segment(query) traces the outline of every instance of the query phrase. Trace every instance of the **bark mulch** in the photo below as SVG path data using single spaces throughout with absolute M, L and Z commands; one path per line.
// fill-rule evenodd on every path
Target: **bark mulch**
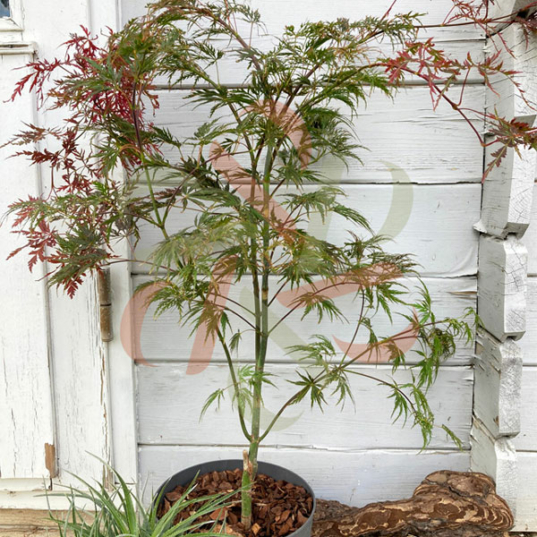
M 312 511 L 313 499 L 304 488 L 284 481 L 277 481 L 270 477 L 259 473 L 252 488 L 252 500 L 253 507 L 252 526 L 250 531 L 246 531 L 241 523 L 240 492 L 231 498 L 230 505 L 216 511 L 210 516 L 203 517 L 200 521 L 215 522 L 225 522 L 227 533 L 244 537 L 284 537 L 298 529 L 305 523 Z M 188 499 L 194 499 L 200 497 L 222 493 L 228 493 L 241 488 L 242 470 L 237 470 L 208 473 L 198 477 L 194 490 L 189 494 Z M 160 516 L 166 513 L 174 502 L 178 500 L 185 491 L 186 487 L 179 486 L 165 496 L 161 509 Z M 176 523 L 193 514 L 200 505 L 193 503 L 190 509 L 180 512 L 176 519 Z

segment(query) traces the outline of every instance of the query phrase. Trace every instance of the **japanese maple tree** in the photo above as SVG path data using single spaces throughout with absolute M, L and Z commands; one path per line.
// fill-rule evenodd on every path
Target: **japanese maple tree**
M 339 405 L 353 396 L 348 376 L 361 374 L 385 386 L 393 397 L 395 417 L 407 417 L 422 430 L 424 444 L 428 444 L 435 424 L 426 395 L 443 361 L 455 352 L 457 339 L 472 340 L 474 318 L 437 318 L 425 285 L 417 301 L 405 286 L 403 277 L 419 276 L 411 255 L 388 253 L 384 238 L 376 235 L 357 207 L 350 207 L 342 190 L 328 183 L 317 165 L 327 155 L 347 163 L 361 158 L 351 119 L 376 91 L 393 97 L 408 80 L 422 79 L 430 89 L 433 109 L 443 99 L 466 119 L 483 145 L 497 145 L 483 177 L 502 160 L 508 147 L 537 147 L 536 131 L 526 124 L 465 107 L 464 88 L 471 72 L 492 88 L 491 79 L 500 76 L 514 81 L 514 73 L 504 68 L 499 51 L 482 60 L 453 58 L 427 37 L 419 13 L 396 14 L 396 1 L 384 16 L 287 26 L 268 51 L 252 45 L 251 34 L 264 31 L 257 11 L 236 0 L 160 0 L 150 6 L 147 16 L 129 22 L 120 32 L 110 32 L 103 45 L 87 30 L 70 38 L 61 59 L 32 61 L 27 75 L 16 86 L 13 99 L 25 89 L 35 92 L 40 106 L 65 110 L 65 120 L 54 129 L 29 125 L 10 142 L 33 164 L 48 167 L 51 179 L 47 195 L 16 201 L 10 207 L 13 229 L 24 237 L 20 250 L 30 253 L 30 269 L 38 262 L 47 263 L 49 284 L 63 287 L 73 297 L 86 275 L 125 260 L 117 254 L 116 242 L 139 238 L 141 225 L 158 228 L 161 240 L 148 260 L 157 284 L 151 296 L 158 313 L 173 309 L 181 323 L 204 328 L 208 337 L 222 346 L 233 382 L 210 395 L 203 411 L 230 391 L 246 441 L 242 522 L 249 528 L 252 508 L 247 486 L 255 479 L 259 447 L 286 409 L 305 400 L 322 408 L 331 395 Z M 360 314 L 347 349 L 337 350 L 331 340 L 321 334 L 305 345 L 291 344 L 288 351 L 300 359 L 294 378 L 288 378 L 297 388 L 263 431 L 260 420 L 264 387 L 280 382 L 266 363 L 273 331 L 290 315 L 341 322 L 345 315 L 335 299 L 342 288 L 353 288 Z M 212 116 L 189 137 L 179 138 L 151 120 L 159 105 L 157 84 L 188 88 L 189 102 L 209 105 Z M 527 33 L 535 31 L 534 17 L 490 18 L 490 2 L 457 1 L 443 25 L 477 25 L 490 35 L 499 24 L 521 24 Z M 361 359 L 377 360 L 387 356 L 394 370 L 408 366 L 412 379 L 405 384 L 368 375 L 352 367 Z M 334 215 L 346 223 L 347 237 L 341 244 L 319 239 L 306 230 L 310 219 Z M 217 66 L 230 61 L 238 63 L 246 74 L 242 85 L 233 87 L 219 82 Z M 409 326 L 396 334 L 379 333 L 374 320 L 379 313 L 404 316 Z M 228 296 L 228 288 L 247 281 L 254 297 L 252 309 Z M 193 215 L 194 224 L 179 231 L 170 231 L 170 215 L 178 210 Z M 271 320 L 271 307 L 285 292 L 289 313 L 276 321 Z M 416 364 L 407 365 L 404 341 L 415 340 Z M 492 136 L 485 138 L 472 121 L 477 117 L 488 122 Z M 242 348 L 241 337 L 248 332 L 254 333 L 255 348 Z M 235 353 L 251 360 L 251 365 L 236 366 Z M 359 337 L 369 342 L 361 352 L 352 351 Z

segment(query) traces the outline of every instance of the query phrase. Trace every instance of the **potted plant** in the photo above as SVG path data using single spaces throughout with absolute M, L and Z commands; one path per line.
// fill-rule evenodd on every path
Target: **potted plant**
M 393 97 L 406 78 L 423 78 L 429 85 L 434 102 L 444 98 L 472 124 L 462 102 L 450 99 L 450 90 L 471 71 L 478 71 L 487 84 L 491 75 L 512 76 L 497 58 L 482 62 L 452 59 L 429 39 L 420 39 L 421 22 L 417 13 L 392 14 L 355 21 L 314 22 L 287 28 L 268 51 L 253 47 L 247 35 L 260 25 L 259 14 L 245 3 L 229 1 L 161 0 L 150 6 L 148 16 L 129 22 L 121 32 L 111 32 L 103 46 L 86 30 L 68 40 L 63 60 L 31 62 L 30 71 L 15 88 L 14 97 L 28 87 L 36 92 L 41 105 L 65 110 L 67 120 L 53 130 L 30 125 L 11 141 L 32 163 L 50 166 L 53 181 L 48 196 L 13 202 L 14 226 L 25 238 L 24 248 L 30 252 L 30 268 L 40 260 L 50 265 L 49 284 L 60 286 L 72 297 L 87 274 L 103 271 L 110 263 L 126 261 L 115 253 L 118 240 L 137 240 L 142 226 L 155 227 L 162 238 L 147 262 L 154 272 L 150 296 L 159 313 L 173 309 L 181 323 L 205 330 L 206 340 L 222 346 L 232 383 L 209 395 L 202 413 L 230 392 L 247 447 L 241 460 L 204 466 L 203 472 L 221 471 L 212 481 L 227 484 L 241 474 L 240 520 L 234 527 L 249 535 L 284 534 L 311 527 L 312 491 L 292 473 L 258 462 L 260 447 L 281 415 L 291 406 L 305 402 L 323 407 L 331 396 L 338 405 L 353 397 L 348 379 L 358 361 L 388 360 L 395 370 L 407 366 L 405 357 L 411 340 L 420 360 L 410 368 L 411 381 L 402 385 L 393 380 L 369 377 L 389 390 L 396 417 L 408 418 L 422 430 L 424 446 L 429 442 L 435 422 L 425 394 L 436 378 L 441 363 L 455 352 L 457 339 L 472 340 L 475 317 L 437 319 L 425 284 L 417 301 L 404 285 L 404 277 L 419 276 L 411 255 L 388 253 L 384 238 L 375 235 L 358 209 L 345 203 L 345 192 L 329 183 L 317 164 L 329 156 L 347 164 L 360 156 L 351 121 L 374 90 Z M 272 332 L 289 315 L 340 322 L 344 315 L 335 299 L 342 288 L 354 290 L 358 315 L 350 344 L 340 350 L 322 333 L 304 346 L 290 343 L 289 352 L 300 359 L 294 378 L 276 379 L 266 361 Z M 180 139 L 152 122 L 152 113 L 158 106 L 157 81 L 190 88 L 187 100 L 211 106 L 211 117 L 191 136 Z M 274 488 L 274 479 L 260 485 L 260 472 L 294 484 L 295 511 L 279 523 L 265 513 L 263 521 L 251 495 Z M 487 171 L 500 161 L 508 145 L 535 144 L 530 128 L 521 124 L 511 126 L 497 115 L 486 118 L 498 127 L 493 142 L 501 145 Z M 263 431 L 260 423 L 264 387 L 290 381 L 297 388 Z M 348 233 L 342 242 L 323 241 L 306 231 L 306 225 L 314 215 L 322 220 L 332 215 Z M 409 327 L 395 334 L 379 333 L 374 320 L 378 314 L 404 316 Z M 232 64 L 242 68 L 245 82 L 237 88 L 220 83 L 215 66 Z M 461 9 L 445 24 L 490 24 L 477 8 Z M 247 282 L 254 298 L 252 309 L 230 298 L 228 289 Z M 170 231 L 170 215 L 178 211 L 192 215 L 192 224 L 178 231 Z M 200 468 L 172 478 L 164 491 L 187 485 Z M 276 300 L 283 300 L 289 308 L 285 317 L 273 321 L 270 310 Z M 242 336 L 253 333 L 254 347 L 242 348 Z M 389 55 L 377 51 L 379 41 L 393 45 Z M 249 364 L 237 367 L 234 357 L 237 352 Z M 207 493 L 212 480 L 202 478 L 200 489 Z M 365 334 L 366 345 L 358 352 L 355 343 Z M 457 437 L 443 424 L 445 432 L 457 443 Z M 121 167 L 122 180 L 112 173 Z

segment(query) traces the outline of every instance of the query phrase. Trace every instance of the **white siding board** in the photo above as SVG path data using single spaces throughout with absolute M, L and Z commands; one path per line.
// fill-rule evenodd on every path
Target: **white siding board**
M 364 164 L 354 161 L 350 162 L 348 171 L 339 161 L 326 159 L 320 168 L 330 181 L 338 183 L 390 183 L 394 182 L 429 183 L 433 184 L 467 182 L 480 183 L 482 175 L 482 149 L 478 139 L 463 118 L 447 104 L 443 100 L 434 112 L 428 88 L 420 87 L 408 87 L 400 92 L 393 100 L 379 92 L 373 92 L 370 99 L 354 121 L 359 143 L 366 147 L 357 151 Z M 179 90 L 159 92 L 160 108 L 155 113 L 155 124 L 166 127 L 180 140 L 192 135 L 199 126 L 209 120 L 210 105 L 194 106 L 186 97 L 189 92 Z M 465 90 L 466 107 L 479 110 L 484 100 L 484 88 L 480 86 L 470 86 Z M 172 149 L 163 153 L 173 162 L 178 156 Z M 473 124 L 478 130 L 483 131 L 482 121 L 474 119 Z
M 537 276 L 537 183 L 532 185 L 533 189 L 533 196 L 532 208 L 529 226 L 525 234 L 522 238 L 521 241 L 526 247 L 528 251 L 528 276 Z
M 395 253 L 412 253 L 416 262 L 420 265 L 420 274 L 425 277 L 449 276 L 450 278 L 477 274 L 477 233 L 472 226 L 479 219 L 480 205 L 480 184 L 467 184 L 462 185 L 424 185 L 416 187 L 405 185 L 404 189 L 411 189 L 410 202 L 393 199 L 395 191 L 391 185 L 348 185 L 345 190 L 347 196 L 345 203 L 362 213 L 369 221 L 374 232 L 382 232 L 384 226 L 396 223 L 397 236 L 385 245 L 387 251 Z M 309 231 L 317 235 L 321 234 L 334 243 L 341 244 L 348 239 L 347 226 L 339 217 L 331 220 L 327 226 L 315 226 Z M 145 259 L 162 237 L 158 229 L 141 227 L 142 236 L 136 251 L 136 259 Z M 168 220 L 168 232 L 173 234 L 191 223 L 191 214 L 186 214 L 177 209 L 171 211 Z M 147 271 L 147 266 L 141 265 L 135 269 L 141 272 Z M 356 229 L 357 233 L 362 233 L 362 229 Z
M 291 2 L 284 0 L 255 0 L 249 3 L 254 8 L 259 9 L 262 22 L 266 25 L 266 30 L 252 32 L 251 39 L 252 46 L 264 51 L 270 49 L 276 38 L 282 34 L 286 25 L 299 25 L 303 22 L 344 18 L 351 20 L 358 20 L 367 16 L 382 16 L 391 5 L 390 0 L 382 0 L 370 4 L 348 0 L 341 0 L 336 3 L 302 0 Z M 463 60 L 470 51 L 474 59 L 483 59 L 484 38 L 483 33 L 480 29 L 464 26 L 432 29 L 422 35 L 435 38 L 438 47 Z M 398 2 L 394 13 L 414 12 L 427 14 L 422 20 L 428 24 L 440 24 L 453 8 L 449 0 L 438 0 L 433 4 L 428 0 L 403 0 Z M 218 69 L 210 67 L 208 71 L 213 78 L 224 84 L 241 84 L 244 80 L 246 73 L 244 66 L 225 59 L 219 62 Z M 122 1 L 122 20 L 125 24 L 129 19 L 146 14 L 146 0 Z M 246 36 L 250 36 L 250 26 L 238 20 L 239 32 Z M 392 53 L 388 43 L 379 47 L 378 43 L 373 43 L 385 55 Z M 471 82 L 479 79 L 472 77 Z M 418 79 L 418 83 L 423 84 L 423 81 Z M 215 45 L 220 44 L 215 40 Z M 162 80 L 163 85 L 167 81 Z
M 517 480 L 518 482 L 517 507 L 517 515 L 515 521 L 514 531 L 529 531 L 534 532 L 537 527 L 537 503 L 535 489 L 535 485 L 537 482 L 537 452 L 517 452 L 518 462 Z
M 229 385 L 230 381 L 227 365 L 212 365 L 196 374 L 188 374 L 186 364 L 159 364 L 150 367 L 142 365 L 137 366 L 137 388 L 139 435 L 139 444 L 222 445 L 240 444 L 244 442 L 236 411 L 232 408 L 230 391 L 218 409 L 216 404 L 208 410 L 200 422 L 200 414 L 207 397 L 217 389 Z M 336 405 L 337 397 L 327 398 L 328 403 L 323 412 L 317 407 L 310 409 L 309 399 L 289 408 L 283 415 L 276 429 L 272 431 L 264 442 L 264 446 L 309 447 L 320 449 L 381 449 L 404 448 L 421 449 L 423 441 L 418 427 L 412 428 L 411 418 L 404 428 L 402 420 L 393 425 L 392 400 L 386 399 L 391 392 L 370 379 L 352 374 L 349 378 L 356 405 L 349 400 L 343 409 Z M 473 374 L 471 367 L 442 367 L 435 385 L 430 389 L 429 398 L 438 426 L 445 424 L 453 430 L 468 448 L 471 421 Z M 267 370 L 277 377 L 273 380 L 278 388 L 265 386 L 262 430 L 282 405 L 298 390 L 286 381 L 298 379 L 295 365 L 270 365 Z M 353 371 L 389 380 L 392 376 L 391 366 L 364 366 L 354 367 Z M 433 449 L 454 449 L 455 446 L 442 429 L 437 429 L 429 447 Z M 410 372 L 401 370 L 392 377 L 401 383 L 410 381 Z
M 141 347 L 134 352 L 134 358 L 152 361 L 189 361 L 192 353 L 193 340 L 190 336 L 191 327 L 180 327 L 174 311 L 166 312 L 156 319 L 153 314 L 155 307 L 151 307 L 144 316 L 143 308 L 135 308 L 135 324 L 139 329 Z M 350 341 L 359 313 L 359 303 L 352 301 L 352 295 L 337 298 L 337 303 L 346 312 L 349 324 L 324 321 L 319 325 L 313 316 L 312 321 L 300 322 L 300 311 L 290 317 L 275 330 L 274 337 L 271 341 L 268 360 L 272 362 L 287 362 L 291 359 L 286 356 L 286 347 L 294 343 L 307 342 L 308 338 L 318 333 L 337 337 L 343 341 Z M 476 278 L 455 278 L 453 279 L 425 279 L 438 318 L 462 316 L 467 308 L 476 308 Z M 374 324 L 379 334 L 394 334 L 406 328 L 407 324 L 406 320 L 395 317 L 393 328 L 385 316 L 379 315 Z M 461 342 L 456 353 L 447 363 L 454 365 L 471 363 L 474 355 L 473 344 L 467 345 Z M 249 305 L 250 296 L 246 283 L 231 288 L 230 297 Z M 212 362 L 225 362 L 225 357 L 219 345 L 215 345 Z M 277 319 L 287 311 L 284 306 L 275 301 L 272 306 L 274 310 L 274 318 Z M 248 332 L 243 335 L 243 349 L 252 348 L 253 340 Z M 415 281 L 409 281 L 405 283 L 411 291 L 413 300 L 418 299 Z M 134 288 L 148 280 L 148 276 L 136 276 L 133 281 Z M 407 357 L 408 363 L 414 363 L 421 358 L 410 351 Z M 359 334 L 357 342 L 364 342 Z M 244 360 L 249 360 L 249 356 L 240 356 Z M 192 354 L 194 360 L 198 357 Z
M 393 3 L 389 0 L 380 0 L 374 3 L 364 3 L 351 0 L 340 0 L 336 2 L 297 0 L 291 3 L 284 0 L 250 0 L 251 8 L 259 9 L 261 13 L 261 18 L 273 33 L 282 32 L 285 25 L 297 25 L 305 21 L 328 20 L 335 20 L 341 17 L 352 20 L 368 16 L 382 16 Z M 422 20 L 428 24 L 437 24 L 442 22 L 453 6 L 451 0 L 437 0 L 433 3 L 429 0 L 400 0 L 393 12 L 401 13 L 410 12 L 427 14 Z M 450 28 L 438 28 L 433 31 L 451 40 L 460 39 L 468 40 L 483 39 L 483 30 L 471 27 L 454 27 Z M 135 17 L 145 14 L 148 0 L 122 0 L 122 19 L 123 23 Z
M 300 475 L 309 482 L 318 498 L 337 500 L 350 505 L 361 506 L 371 502 L 400 499 L 411 496 L 414 490 L 426 475 L 441 468 L 465 472 L 469 466 L 469 452 L 453 451 L 377 450 L 345 452 L 330 450 L 323 451 L 319 450 L 279 448 L 275 449 L 268 448 L 260 451 L 260 459 L 287 467 Z M 223 459 L 239 459 L 242 455 L 242 447 L 217 447 L 141 446 L 140 451 L 140 483 L 145 484 L 145 501 L 149 502 L 153 493 L 165 481 L 175 473 L 187 467 L 207 461 Z
M 519 342 L 519 344 L 522 350 L 524 363 L 526 365 L 537 365 L 537 278 L 529 276 L 527 284 L 528 288 L 527 295 L 527 328 L 526 332 Z M 524 405 L 526 405 L 525 399 L 523 397 Z M 537 442 L 535 446 L 537 450 Z
M 521 422 L 520 433 L 514 440 L 514 444 L 518 452 L 525 451 L 532 451 L 537 452 L 537 414 L 535 410 L 537 406 L 537 367 L 523 367 L 521 396 L 523 403 L 521 410 Z

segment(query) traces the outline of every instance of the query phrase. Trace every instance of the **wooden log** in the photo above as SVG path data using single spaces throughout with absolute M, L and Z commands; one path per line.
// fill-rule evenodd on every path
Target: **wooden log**
M 504 241 L 489 237 L 480 237 L 480 269 L 478 277 L 478 310 L 486 330 L 499 340 L 504 341 L 509 337 L 520 339 L 526 331 L 527 253 L 525 246 L 511 235 Z
M 514 523 L 513 515 L 506 502 L 496 494 L 494 481 L 485 474 L 444 470 L 429 474 L 416 489 L 410 499 L 369 504 L 362 508 L 355 508 L 343 505 L 338 502 L 320 500 L 314 517 L 313 537 L 405 537 L 410 534 L 417 537 L 456 537 L 505 536 Z
M 531 220 L 531 210 L 536 164 L 535 150 L 522 148 L 519 152 L 511 148 L 501 163 L 490 172 L 483 186 L 482 219 L 476 227 L 479 231 L 503 238 L 512 232 L 520 237 L 524 234 Z M 534 125 L 535 119 L 535 104 L 537 100 L 537 37 L 526 35 L 519 25 L 512 25 L 490 39 L 488 46 L 489 53 L 493 54 L 500 50 L 504 68 L 515 72 L 512 80 L 500 75 L 492 76 L 492 87 L 487 89 L 487 112 L 493 114 L 497 112 L 500 116 Z M 493 160 L 492 154 L 498 149 L 496 144 L 485 149 L 485 159 L 487 164 Z M 508 44 L 511 54 L 506 51 L 504 43 Z M 513 5 L 513 12 L 520 8 Z
M 517 435 L 520 431 L 520 416 L 523 361 L 521 349 L 511 338 L 502 344 L 484 332 L 479 335 L 477 349 L 477 358 L 475 366 L 474 415 L 484 423 L 494 438 Z

